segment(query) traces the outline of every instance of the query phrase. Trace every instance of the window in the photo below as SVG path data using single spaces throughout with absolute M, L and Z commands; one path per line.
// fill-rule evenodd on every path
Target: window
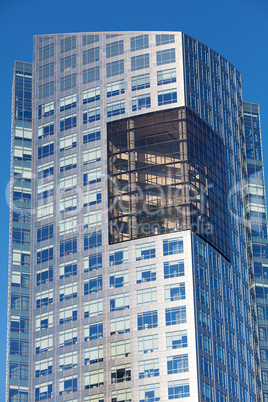
M 101 315 L 103 312 L 103 300 L 101 299 L 93 299 L 95 300 L 87 301 L 84 304 L 84 318 L 93 317 L 99 315 Z
M 77 238 L 75 237 L 73 238 L 61 241 L 60 244 L 60 257 L 65 256 L 71 255 L 75 253 L 77 253 Z
M 138 349 L 139 353 L 150 353 L 156 350 L 158 350 L 158 335 L 149 335 L 147 336 L 139 337 L 138 340 Z
M 48 267 L 50 268 L 45 268 L 41 270 L 36 271 L 36 286 L 39 286 L 53 281 L 53 267 Z
M 196 295 L 197 299 L 199 302 L 200 303 L 207 307 L 209 307 L 209 299 L 208 292 L 207 290 L 203 288 L 198 285 L 196 287 Z
M 82 42 L 83 46 L 87 45 L 92 44 L 99 41 L 99 35 L 83 35 L 82 40 Z
M 135 111 L 140 110 L 146 108 L 150 108 L 151 106 L 151 99 L 150 94 L 145 94 L 134 97 L 132 97 L 132 111 Z
M 53 334 L 49 334 L 51 335 L 47 335 L 40 337 L 36 338 L 35 344 L 36 348 L 35 347 L 36 354 L 38 354 L 46 352 L 53 349 Z
M 76 38 L 75 36 L 71 36 L 61 40 L 60 43 L 60 53 L 63 53 L 71 50 L 76 48 Z
M 39 119 L 47 117 L 54 114 L 54 101 L 52 101 L 38 106 L 38 117 Z M 16 137 L 16 132 L 15 135 Z
M 120 265 L 128 262 L 128 248 L 126 247 L 122 247 L 124 248 L 114 249 L 116 250 L 111 250 L 109 254 L 109 266 Z
M 83 163 L 84 165 L 98 161 L 102 160 L 101 159 L 101 148 L 99 147 L 95 147 L 84 151 L 83 154 Z
M 62 347 L 72 345 L 77 343 L 77 328 L 72 328 L 60 332 L 59 335 L 59 347 Z
M 107 62 L 106 69 L 107 78 L 121 74 L 124 74 L 124 60 L 118 60 L 120 61 L 116 61 L 108 63 Z
M 101 224 L 102 220 L 102 215 L 101 210 L 96 210 L 98 211 L 89 212 L 85 213 L 84 216 L 84 228 L 88 228 L 96 226 Z
M 175 49 L 167 49 L 165 50 L 157 51 L 156 54 L 157 66 L 171 63 L 175 62 Z
M 159 34 L 161 35 L 156 35 L 156 46 L 163 45 L 176 42 L 175 41 L 175 35 L 171 34 Z
M 60 309 L 60 318 L 59 323 L 62 324 L 77 320 L 77 307 L 75 304 L 74 306 L 70 306 Z
M 22 139 L 27 142 L 30 142 L 32 138 L 32 130 L 31 128 L 15 126 L 14 132 L 15 138 L 16 139 Z
M 124 114 L 125 112 L 125 100 L 120 100 L 118 101 L 112 102 L 107 104 L 107 117 L 118 116 L 116 115 Z
M 76 68 L 76 55 L 75 54 L 68 56 L 61 59 L 60 60 L 60 73 L 68 71 L 72 69 L 72 68 Z
M 97 48 L 93 48 L 83 51 L 83 65 L 85 65 L 94 62 L 99 61 L 99 47 L 95 47 Z
M 10 324 L 10 328 L 11 332 L 22 333 L 29 333 L 29 319 L 25 317 L 21 316 L 20 317 L 16 316 L 11 316 Z
M 124 94 L 125 90 L 125 86 L 123 78 L 122 80 L 112 82 L 112 83 L 107 84 L 107 98 L 110 97 L 115 96 L 120 94 Z
M 184 276 L 184 262 L 183 260 L 180 260 L 176 261 L 164 262 L 164 277 L 165 279 L 170 278 L 182 276 Z
M 99 106 L 88 109 L 89 110 L 83 111 L 83 124 L 86 124 L 88 122 L 92 122 L 100 120 L 100 108 Z
M 124 47 L 123 40 L 115 42 L 114 42 L 107 44 L 106 45 L 106 58 L 107 58 L 123 54 L 124 52 Z
M 76 86 L 76 75 L 75 73 L 61 78 L 60 79 L 60 92 L 68 90 Z
M 84 295 L 86 295 L 98 292 L 102 290 L 102 276 L 101 275 L 85 280 L 84 283 Z
M 36 323 L 35 330 L 38 331 L 49 328 L 53 327 L 53 312 L 48 312 L 50 313 L 45 313 L 38 315 L 36 315 Z
M 156 280 L 156 265 L 154 264 L 150 265 L 138 267 L 137 268 L 137 274 L 136 279 L 137 277 L 137 283 L 147 282 Z
M 13 265 L 30 266 L 30 252 L 29 252 L 22 250 L 13 250 L 12 266 Z
M 153 402 L 160 401 L 160 384 L 158 383 L 156 384 L 151 384 L 143 385 L 139 387 L 139 402 L 149 402 L 147 401 Z
M 39 52 L 39 62 L 47 58 L 55 56 L 54 55 L 54 43 L 52 43 L 48 45 L 40 48 L 38 54 Z
M 60 130 L 61 132 L 65 130 L 67 130 L 71 128 L 76 127 L 76 114 L 73 114 L 66 116 L 60 119 Z
M 31 148 L 15 145 L 14 150 L 14 159 L 18 161 L 27 161 L 25 162 L 31 161 L 31 158 L 32 152 Z
M 84 272 L 88 272 L 102 268 L 102 254 L 100 253 L 92 255 L 90 255 L 85 257 L 84 260 Z
M 103 323 L 101 322 L 96 322 L 98 323 L 88 324 L 90 325 L 85 325 L 84 337 L 84 341 L 86 341 L 101 338 L 103 337 Z
M 43 263 L 53 259 L 53 246 L 48 246 L 38 249 L 37 250 L 37 264 Z
M 59 357 L 59 367 L 60 371 L 65 370 L 71 369 L 75 367 L 77 367 L 77 351 L 73 351 L 75 352 L 64 353 L 66 354 L 61 354 Z
M 190 393 L 189 380 L 187 379 L 183 379 L 181 380 L 177 380 L 168 382 L 168 399 L 178 399 L 188 397 L 190 397 Z
M 169 90 L 159 91 L 158 92 L 158 106 L 174 103 L 178 102 L 177 101 L 177 90 L 175 89 L 167 89 Z
M 168 301 L 173 301 L 185 299 L 185 283 L 177 283 L 179 284 L 174 284 L 166 285 L 165 288 L 165 301 L 170 302 Z
M 187 331 L 185 330 L 181 330 L 183 331 L 178 331 L 168 332 L 166 335 L 166 345 L 167 349 L 175 349 L 179 348 L 186 347 L 188 346 L 187 337 Z
M 10 340 L 10 355 L 15 356 L 13 355 L 20 356 L 28 356 L 29 350 L 29 343 L 28 341 L 13 339 L 12 337 Z
M 159 359 L 149 359 L 151 360 L 140 361 L 139 364 L 138 368 L 139 372 L 139 379 L 147 378 L 150 377 L 159 376 Z
M 110 274 L 110 288 L 118 288 L 129 284 L 129 275 L 128 270 L 117 271 Z
M 111 384 L 123 382 L 127 381 L 131 381 L 131 365 L 130 363 L 128 364 L 111 367 Z
M 25 244 L 29 245 L 30 243 L 30 229 L 18 228 L 13 228 L 12 231 L 12 242 L 18 244 Z
M 77 275 L 77 260 L 73 260 L 65 263 L 60 264 L 59 269 L 60 267 L 60 279 L 65 278 L 72 276 Z
M 159 71 L 157 73 L 157 85 L 163 85 L 172 83 L 176 82 L 176 69 L 174 68 L 172 69 L 165 70 Z
M 97 370 L 93 370 L 89 372 L 85 373 L 85 389 L 89 389 L 99 387 L 104 385 L 104 373 L 103 375 L 104 370 L 103 369 L 99 369 Z
M 46 306 L 52 303 L 53 303 L 53 289 L 49 289 L 41 292 L 36 293 L 36 308 L 40 308 L 44 306 Z
M 54 75 L 54 62 L 50 62 L 52 63 L 49 63 L 40 67 L 39 68 L 39 80 L 46 78 L 50 76 Z
M 146 68 L 149 68 L 149 54 L 143 54 L 145 55 L 140 55 L 132 57 L 131 58 L 131 71 L 134 71 Z
M 97 127 L 93 127 L 95 128 L 83 130 L 83 144 L 88 143 L 94 141 L 100 140 L 101 136 L 100 128 L 99 126 Z
M 198 323 L 199 325 L 207 330 L 210 330 L 211 323 L 210 320 L 210 315 L 202 310 L 200 309 L 198 309 Z
M 60 192 L 67 191 L 76 188 L 77 184 L 77 176 L 75 173 L 74 175 L 66 176 L 60 179 Z
M 52 373 L 53 359 L 51 358 L 45 358 L 47 359 L 40 360 L 35 363 L 35 377 L 37 378 L 42 376 L 47 375 Z
M 131 402 L 131 388 L 123 388 L 125 389 L 120 389 L 112 391 L 111 392 L 111 401 L 114 402 Z M 104 402 L 104 400 L 102 401 Z M 97 400 L 96 402 L 98 402 Z
M 77 135 L 75 134 L 71 134 L 60 138 L 60 151 L 67 150 L 76 147 L 77 143 Z
M 146 74 L 144 74 L 137 76 L 132 77 L 131 82 L 132 87 L 132 91 L 148 88 L 150 87 L 150 74 L 148 73 Z
M 52 82 L 49 82 L 40 86 L 39 87 L 39 99 L 41 99 L 50 96 L 54 94 L 54 81 L 50 81 Z
M 51 162 L 48 162 L 38 166 L 38 179 L 45 178 L 49 176 L 54 174 L 54 161 L 49 161 Z
M 29 274 L 25 274 L 18 272 L 16 273 L 12 273 L 11 280 L 11 282 L 12 286 L 17 287 L 25 288 L 29 288 L 30 286 L 30 276 Z
M 60 112 L 65 111 L 63 110 L 68 110 L 72 108 L 76 107 L 77 103 L 77 98 L 76 94 L 71 94 L 73 95 L 70 95 L 60 98 Z
M 83 84 L 88 84 L 92 82 L 96 81 L 100 79 L 100 67 L 98 66 L 96 66 L 83 71 Z
M 166 321 L 166 326 L 179 324 L 183 323 L 186 323 L 186 307 L 184 306 L 180 307 L 175 307 L 166 309 L 165 311 Z
M 85 349 L 85 356 L 84 363 L 85 365 L 97 363 L 103 361 L 103 345 L 96 345 L 98 346 L 94 346 Z
M 167 240 L 163 240 L 163 256 L 176 254 L 180 253 L 183 253 L 183 238 L 181 237 L 177 238 L 172 238 Z
M 201 395 L 202 399 L 208 402 L 212 402 L 213 400 L 213 388 L 208 384 L 203 381 L 201 381 Z M 232 395 L 234 395 L 233 393 Z
M 157 302 L 157 289 L 156 287 L 154 288 L 149 288 L 137 291 L 137 306 L 143 305 L 150 304 Z
M 63 395 L 77 391 L 77 376 L 68 376 L 70 377 L 61 378 L 59 381 L 59 395 Z
M 111 357 L 112 361 L 114 359 L 124 358 L 129 356 L 131 352 L 130 347 L 130 339 L 126 339 L 128 340 L 124 340 L 111 343 Z
M 149 243 L 144 243 L 136 246 L 136 261 L 142 260 L 145 259 L 154 258 L 156 257 L 155 242 L 147 242 Z
M 145 34 L 146 35 L 141 35 L 134 37 L 133 36 L 130 40 L 131 48 L 131 52 L 138 50 L 145 49 L 149 47 L 149 35 Z
M 41 125 L 38 126 L 38 139 L 45 137 L 49 135 L 53 135 L 54 133 L 54 121 L 50 121 L 52 122 L 45 123 Z
M 110 299 L 110 312 L 115 311 L 117 311 L 125 309 L 129 309 L 129 293 L 122 293 L 120 294 L 111 296 Z
M 76 154 L 71 154 L 60 158 L 60 172 L 66 171 L 77 167 L 77 154 L 75 153 Z
M 84 172 L 83 179 L 83 184 L 86 185 L 95 183 L 101 181 L 101 168 L 94 168 Z
M 154 311 L 150 311 L 142 313 L 139 313 L 137 316 L 137 329 L 140 330 L 146 329 L 155 328 L 158 326 L 158 315 L 156 310 Z
M 111 318 L 110 325 L 110 334 L 113 335 L 125 333 L 130 332 L 130 320 L 129 316 L 123 316 L 125 317 L 120 317 L 112 319 Z
M 40 159 L 46 157 L 50 155 L 53 155 L 54 151 L 54 142 L 52 141 L 50 142 L 48 142 L 39 146 L 38 147 L 38 159 Z
M 29 310 L 29 296 L 23 295 L 19 294 L 21 293 L 16 293 L 12 292 L 11 295 L 11 309 L 18 310 Z
M 36 402 L 41 400 L 48 399 L 52 398 L 52 381 L 47 382 L 43 383 L 42 383 L 36 386 L 35 387 L 35 400 Z
M 99 231 L 93 232 L 89 234 L 85 234 L 84 237 L 84 250 L 92 249 L 98 247 L 100 247 L 102 244 L 102 232 L 100 229 Z
M 100 98 L 100 87 L 98 86 L 90 89 L 88 89 L 83 91 L 83 104 L 92 103 L 90 102 L 98 101 Z
M 175 356 L 167 357 L 167 373 L 169 374 L 173 374 L 177 373 L 186 372 L 189 370 L 188 365 L 188 355 L 186 354 L 182 355 L 179 355 Z
M 72 283 L 60 286 L 60 301 L 72 299 L 77 297 L 77 282 L 72 282 Z

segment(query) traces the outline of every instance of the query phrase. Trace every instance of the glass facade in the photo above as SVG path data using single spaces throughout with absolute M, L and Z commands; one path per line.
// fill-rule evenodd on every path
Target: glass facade
M 49 400 L 67 402 L 89 401 L 98 402 L 165 401 L 171 399 L 198 401 L 261 401 L 261 381 L 266 382 L 265 361 L 266 357 L 265 256 L 266 216 L 261 179 L 260 140 L 252 108 L 248 123 L 254 126 L 254 145 L 250 145 L 251 133 L 244 142 L 236 111 L 242 100 L 241 75 L 229 62 L 210 48 L 180 32 L 122 32 L 114 33 L 41 35 L 34 37 L 33 80 L 33 105 L 29 107 L 27 86 L 22 104 L 15 96 L 16 80 L 13 85 L 14 101 L 12 141 L 12 169 L 23 169 L 22 178 L 14 187 L 13 199 L 24 211 L 12 211 L 10 262 L 9 321 L 7 367 L 7 402 Z M 260 239 L 251 245 L 243 227 L 244 193 L 236 190 L 245 169 L 241 159 L 244 149 L 242 145 L 247 143 L 250 171 L 254 172 L 254 190 L 249 178 L 246 200 L 249 204 L 252 233 Z M 257 332 L 257 320 L 253 328 L 262 343 L 257 356 L 252 339 L 249 287 L 255 279 L 253 296 L 260 326 Z M 246 245 L 254 251 L 255 277 L 249 278 Z M 255 361 L 258 357 L 263 369 L 256 398 Z M 19 63 L 24 81 L 32 65 Z M 33 143 L 30 138 L 32 123 Z

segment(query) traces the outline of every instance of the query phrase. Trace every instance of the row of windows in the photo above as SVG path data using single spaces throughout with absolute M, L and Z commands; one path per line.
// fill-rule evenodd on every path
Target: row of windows
M 175 68 L 171 69 L 163 70 L 157 72 L 157 85 L 163 85 L 177 82 L 176 81 L 176 69 Z M 142 89 L 150 87 L 150 73 L 139 75 L 131 78 L 131 85 L 132 91 L 136 91 Z M 106 92 L 107 98 L 121 94 L 125 94 L 125 83 L 124 79 L 116 81 L 107 84 Z M 100 100 L 100 87 L 98 86 L 93 88 L 89 89 L 83 91 L 83 104 L 84 104 Z M 68 110 L 77 106 L 77 94 L 73 94 L 60 98 L 60 111 Z M 38 106 L 38 118 L 47 117 L 54 114 L 54 101 L 51 101 Z M 43 126 L 44 127 L 42 135 L 38 130 L 38 138 L 51 134 L 49 130 L 54 130 L 54 126 L 49 128 L 45 125 L 40 126 L 40 131 Z M 47 123 L 48 125 L 53 123 Z
M 183 240 L 180 236 L 179 238 L 174 238 L 163 240 L 163 255 L 165 256 L 183 253 Z M 155 242 L 147 242 L 145 243 L 136 245 L 136 261 L 153 258 L 157 257 L 156 254 Z M 84 235 L 84 250 L 86 250 L 98 247 L 102 245 L 102 233 L 101 230 L 94 232 Z M 60 242 L 60 257 L 72 254 L 77 252 L 77 238 L 71 238 Z M 118 265 L 128 261 L 128 253 L 126 248 L 118 249 L 110 252 L 110 265 Z M 53 259 L 53 245 L 48 245 L 37 250 L 37 263 L 45 262 Z M 100 223 L 101 211 L 85 213 L 86 221 L 86 227 L 91 226 L 91 222 L 93 225 Z M 60 227 L 61 234 L 69 231 L 73 231 L 77 222 L 77 217 L 73 217 L 68 219 L 61 222 L 62 228 Z M 48 238 L 53 236 L 53 230 L 50 225 L 44 227 L 44 236 Z M 37 237 L 42 238 L 42 232 L 37 232 Z

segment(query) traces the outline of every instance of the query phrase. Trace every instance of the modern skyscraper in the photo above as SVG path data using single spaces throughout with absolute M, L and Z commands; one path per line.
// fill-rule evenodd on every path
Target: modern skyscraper
M 240 73 L 222 56 L 198 41 L 180 32 L 121 32 L 44 35 L 34 37 L 32 104 L 32 181 L 30 290 L 22 287 L 24 271 L 29 275 L 29 264 L 23 264 L 22 250 L 30 251 L 26 241 L 29 228 L 24 221 L 24 204 L 18 204 L 18 216 L 11 213 L 11 229 L 17 233 L 18 245 L 10 243 L 10 271 L 7 391 L 7 402 L 51 400 L 70 402 L 150 402 L 177 399 L 196 401 L 261 401 L 265 382 L 265 332 L 257 333 L 265 317 L 265 261 L 259 261 L 266 244 L 266 212 L 260 134 L 258 105 L 243 103 Z M 12 150 L 11 187 L 14 201 L 16 186 L 29 188 L 24 170 L 28 166 L 23 156 L 31 144 L 22 136 L 16 138 L 16 119 L 12 124 Z M 14 74 L 23 74 L 29 64 L 16 62 Z M 16 101 L 19 80 L 13 83 L 13 105 Z M 255 278 L 254 271 L 262 264 L 261 279 Z M 29 317 L 29 330 L 24 331 L 23 316 Z M 20 167 L 22 174 L 14 180 L 16 166 Z M 29 305 L 24 304 L 24 294 L 31 297 Z M 23 158 L 16 161 L 16 146 Z M 244 214 L 250 219 L 245 231 Z M 241 185 L 244 177 L 248 191 Z

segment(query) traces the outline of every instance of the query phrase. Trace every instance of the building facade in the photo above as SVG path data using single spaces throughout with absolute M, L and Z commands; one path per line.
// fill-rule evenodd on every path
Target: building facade
M 245 199 L 246 190 L 241 189 L 242 177 L 251 186 L 246 170 L 244 123 L 243 114 L 249 104 L 242 104 L 241 74 L 222 56 L 198 41 L 180 32 L 121 32 L 44 35 L 34 37 L 32 108 L 32 174 L 30 291 L 29 318 L 29 375 L 25 383 L 19 377 L 15 387 L 25 386 L 29 390 L 25 400 L 37 401 L 49 399 L 70 402 L 87 401 L 94 402 L 166 401 L 172 399 L 199 401 L 262 401 L 261 361 L 266 349 L 260 349 L 257 316 L 252 326 L 251 309 L 256 312 L 259 297 L 256 285 L 257 299 L 248 295 L 254 281 L 253 266 L 246 255 L 257 248 L 249 235 L 254 226 L 266 225 L 265 201 L 261 201 L 264 215 L 251 214 L 247 233 L 244 229 Z M 7 388 L 7 401 L 24 400 Z M 265 278 L 263 273 L 261 288 L 265 292 Z M 6 384 L 12 384 L 9 370 Z M 256 344 L 251 340 L 256 333 Z

